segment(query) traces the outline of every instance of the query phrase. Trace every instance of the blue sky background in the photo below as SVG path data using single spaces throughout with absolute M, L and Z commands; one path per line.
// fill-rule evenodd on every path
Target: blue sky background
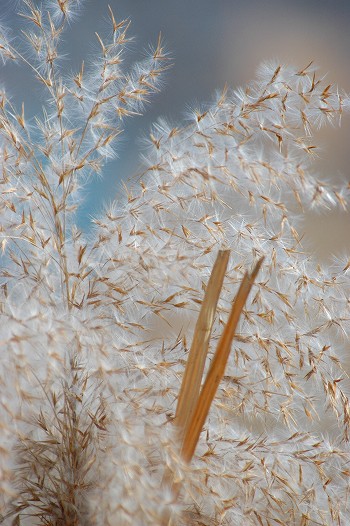
M 97 48 L 95 31 L 103 33 L 108 14 L 108 3 L 112 7 L 116 18 L 131 18 L 130 33 L 136 37 L 131 47 L 130 57 L 137 59 L 150 43 L 156 43 L 160 30 L 175 64 L 166 76 L 162 93 L 154 97 L 144 116 L 126 122 L 125 135 L 119 146 L 119 157 L 105 168 L 102 179 L 91 181 L 84 190 L 85 197 L 78 216 L 79 225 L 88 231 L 90 217 L 99 215 L 105 205 L 120 192 L 120 181 L 125 180 L 140 170 L 140 140 L 147 135 L 151 123 L 161 116 L 173 123 L 182 122 L 187 109 L 210 101 L 214 91 L 223 87 L 226 83 L 234 87 L 244 85 L 252 79 L 259 64 L 264 60 L 273 59 L 303 67 L 312 60 L 319 65 L 321 73 L 328 73 L 330 81 L 335 81 L 350 93 L 350 0 L 114 0 L 86 0 L 80 15 L 65 36 L 64 51 L 67 55 L 65 62 L 68 71 L 77 71 L 81 61 Z M 347 118 L 341 131 L 321 132 L 321 139 L 327 146 L 318 162 L 319 171 L 327 178 L 348 178 L 350 124 Z M 41 109 L 40 93 L 41 89 L 22 68 L 11 66 L 1 70 L 1 82 L 18 102 L 25 101 L 27 115 Z M 0 19 L 16 33 L 19 27 L 17 13 L 20 3 L 10 0 L 0 0 Z

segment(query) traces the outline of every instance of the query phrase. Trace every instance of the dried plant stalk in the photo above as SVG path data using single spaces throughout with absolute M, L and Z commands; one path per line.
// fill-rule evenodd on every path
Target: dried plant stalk
M 219 251 L 207 287 L 195 329 L 193 339 L 186 366 L 180 390 L 175 419 L 175 424 L 180 427 L 181 439 L 185 436 L 187 422 L 189 422 L 198 399 L 208 348 L 218 301 L 228 263 L 230 251 Z
M 185 462 L 189 463 L 192 458 L 211 405 L 220 382 L 223 376 L 238 322 L 248 296 L 262 263 L 263 259 L 262 257 L 255 266 L 251 274 L 247 272 L 242 281 L 238 292 L 232 307 L 229 318 L 219 342 L 204 384 L 199 396 L 193 415 L 188 425 L 184 438 L 181 451 L 181 455 Z
M 238 322 L 251 288 L 262 264 L 263 258 L 258 261 L 250 275 L 247 271 L 242 281 L 231 310 L 229 318 L 218 344 L 212 363 L 201 391 L 200 386 L 216 309 L 219 296 L 221 291 L 229 257 L 229 251 L 219 251 L 209 281 L 195 329 L 193 340 L 180 391 L 175 420 L 176 426 L 181 426 L 180 430 L 181 456 L 186 463 L 190 463 L 196 447 L 204 424 L 219 384 L 223 376 Z M 174 499 L 178 498 L 181 488 L 181 484 L 174 481 L 172 473 L 166 469 L 161 485 L 171 487 Z M 165 512 L 162 521 L 162 526 L 174 526 L 169 512 Z

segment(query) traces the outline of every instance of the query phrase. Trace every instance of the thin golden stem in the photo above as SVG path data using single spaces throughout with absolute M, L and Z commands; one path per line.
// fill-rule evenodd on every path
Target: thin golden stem
M 179 394 L 176 413 L 174 423 L 180 428 L 182 438 L 185 433 L 187 423 L 189 422 L 198 399 L 200 390 L 205 363 L 217 305 L 227 267 L 230 251 L 219 251 L 206 290 L 195 329 L 192 343 L 187 362 Z
M 262 264 L 263 258 L 261 258 L 255 266 L 251 274 L 247 272 L 242 281 L 230 313 L 229 318 L 219 342 L 204 384 L 199 396 L 195 409 L 186 430 L 181 450 L 181 456 L 186 463 L 190 462 L 193 456 L 202 430 L 210 408 L 220 382 L 224 374 L 232 343 L 239 319 L 254 281 Z

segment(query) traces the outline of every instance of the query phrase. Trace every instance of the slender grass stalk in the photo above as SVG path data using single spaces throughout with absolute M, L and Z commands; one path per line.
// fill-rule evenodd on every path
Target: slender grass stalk
M 233 303 L 227 323 L 220 339 L 204 383 L 200 390 L 209 345 L 209 341 L 219 296 L 221 291 L 230 253 L 229 251 L 219 251 L 208 284 L 195 329 L 192 343 L 181 385 L 174 424 L 179 427 L 180 454 L 185 463 L 190 463 L 193 456 L 216 392 L 224 374 L 225 369 L 238 322 L 250 291 L 264 258 L 259 259 L 251 274 L 246 273 L 241 283 L 236 297 Z M 181 484 L 174 482 L 168 470 L 162 482 L 163 486 L 170 485 L 174 498 L 178 498 L 181 490 Z M 162 524 L 171 526 L 173 522 L 167 510 L 163 518 Z
M 181 451 L 181 455 L 185 462 L 190 463 L 198 443 L 199 437 L 221 380 L 222 380 L 234 337 L 238 322 L 252 286 L 258 273 L 264 258 L 261 258 L 257 263 L 251 273 L 246 273 L 241 283 L 236 297 L 233 303 L 229 318 L 219 341 L 203 386 L 197 399 L 196 404 L 185 431 Z
M 185 435 L 188 422 L 190 421 L 199 396 L 201 383 L 205 365 L 217 304 L 221 290 L 229 258 L 229 251 L 219 251 L 208 283 L 198 319 L 195 327 L 194 334 L 179 394 L 174 422 L 182 431 L 181 435 Z

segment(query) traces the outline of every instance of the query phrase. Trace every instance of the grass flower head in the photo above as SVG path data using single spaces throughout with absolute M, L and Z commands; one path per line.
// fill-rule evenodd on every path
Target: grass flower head
M 110 39 L 97 35 L 101 55 L 90 65 L 84 63 L 76 74 L 66 78 L 59 69 L 60 43 L 66 26 L 83 2 L 55 0 L 40 5 L 23 0 L 24 34 L 32 54 L 29 60 L 0 29 L 0 54 L 30 67 L 46 92 L 46 106 L 29 125 L 24 106 L 17 107 L 3 90 L 0 95 L 0 245 L 1 249 L 0 294 L 0 522 L 7 525 L 216 525 L 347 525 L 349 512 L 349 361 L 346 356 L 350 325 L 348 265 L 318 265 L 303 243 L 300 222 L 306 209 L 347 208 L 350 185 L 335 188 L 316 179 L 310 172 L 316 147 L 314 129 L 338 122 L 350 99 L 318 74 L 311 63 L 302 69 L 265 63 L 247 89 L 225 90 L 204 111 L 197 110 L 183 126 L 173 127 L 160 121 L 151 130 L 143 177 L 129 184 L 124 198 L 115 202 L 95 223 L 94 231 L 86 237 L 74 226 L 80 187 L 112 157 L 125 119 L 140 113 L 169 64 L 160 38 L 149 56 L 125 72 L 123 64 L 129 21 L 118 21 L 110 10 Z

